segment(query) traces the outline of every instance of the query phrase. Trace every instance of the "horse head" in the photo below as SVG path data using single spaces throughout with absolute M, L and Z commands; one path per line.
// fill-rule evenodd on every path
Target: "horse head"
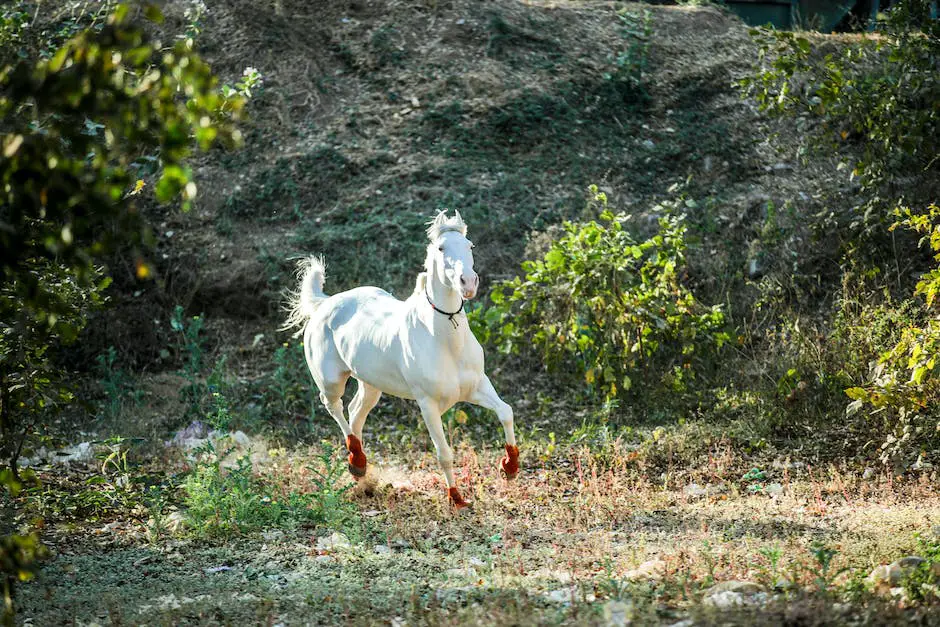
M 457 211 L 453 217 L 447 217 L 446 210 L 440 212 L 430 224 L 427 230 L 429 242 L 426 266 L 429 277 L 435 277 L 443 284 L 459 293 L 464 300 L 472 299 L 476 295 L 479 285 L 479 277 L 473 268 L 473 243 L 466 238 L 467 226 Z

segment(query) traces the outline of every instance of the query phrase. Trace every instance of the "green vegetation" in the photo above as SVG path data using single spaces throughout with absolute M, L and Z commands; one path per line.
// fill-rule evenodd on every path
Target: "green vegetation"
M 608 400 L 631 391 L 634 379 L 640 381 L 636 395 L 651 395 L 663 388 L 671 392 L 684 392 L 712 349 L 719 348 L 729 337 L 721 329 L 725 320 L 720 306 L 704 307 L 679 280 L 685 272 L 685 216 L 666 213 L 658 219 L 660 229 L 646 241 L 637 242 L 623 226 L 630 216 L 613 213 L 604 194 L 592 185 L 587 214 L 598 214 L 602 223 L 564 224 L 565 235 L 554 241 L 542 260 L 522 263 L 526 275 L 494 286 L 490 296 L 494 305 L 475 314 L 477 336 L 506 352 L 535 349 L 541 352 L 550 367 L 580 374 L 586 384 Z
M 672 7 L 574 2 L 262 3 L 186 0 L 154 8 L 70 1 L 62 3 L 15 2 L 0 10 L 3 201 L 0 205 L 0 397 L 4 491 L 0 496 L 0 562 L 7 623 L 21 621 L 198 624 L 928 624 L 940 607 L 936 477 L 939 457 L 936 296 L 940 286 L 940 211 L 937 207 L 937 28 L 920 0 L 896 3 L 876 36 L 753 31 L 707 1 Z M 458 517 L 448 508 L 430 440 L 413 403 L 384 397 L 364 428 L 371 475 L 356 483 L 347 474 L 339 432 L 316 398 L 299 340 L 276 334 L 292 256 L 322 252 L 328 261 L 328 293 L 370 283 L 407 296 L 423 258 L 427 218 L 443 207 L 459 209 L 469 223 L 484 292 L 468 309 L 494 384 L 514 409 L 523 470 L 515 484 L 497 474 L 503 435 L 491 412 L 460 404 L 443 416 L 458 477 L 476 506 Z
M 274 527 L 291 529 L 299 525 L 322 525 L 332 529 L 340 528 L 358 519 L 357 512 L 343 496 L 351 487 L 345 480 L 346 467 L 342 455 L 334 455 L 332 448 L 326 445 L 323 452 L 313 462 L 306 465 L 302 485 L 289 488 L 276 477 L 262 478 L 254 475 L 252 461 L 246 456 L 238 457 L 233 466 L 223 471 L 220 458 L 225 452 L 217 451 L 210 441 L 200 453 L 200 460 L 182 485 L 188 526 L 199 536 L 222 537 Z

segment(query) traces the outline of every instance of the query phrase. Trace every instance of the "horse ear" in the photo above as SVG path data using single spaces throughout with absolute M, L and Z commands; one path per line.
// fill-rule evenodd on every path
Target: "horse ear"
M 438 212 L 438 213 L 428 224 L 428 228 L 426 229 L 426 233 L 429 239 L 433 242 L 440 234 L 440 229 L 446 221 L 446 209 Z

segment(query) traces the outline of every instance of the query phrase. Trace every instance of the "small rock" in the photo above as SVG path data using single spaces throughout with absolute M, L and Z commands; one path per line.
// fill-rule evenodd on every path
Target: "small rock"
M 634 609 L 632 603 L 620 601 L 609 601 L 603 606 L 604 624 L 608 627 L 625 627 L 632 624 Z
M 683 620 L 679 621 L 668 626 L 669 627 L 693 627 L 695 624 L 695 620 L 688 618 Z
M 746 602 L 743 594 L 731 591 L 724 591 L 708 596 L 703 599 L 703 603 L 720 609 L 724 609 L 743 606 Z
M 766 269 L 760 259 L 756 257 L 749 259 L 747 269 L 749 279 L 755 280 L 761 278 L 765 273 Z
M 213 574 L 232 570 L 231 566 L 217 566 L 215 567 L 210 567 L 203 570 L 208 574 Z
M 250 439 L 243 431 L 239 430 L 231 434 L 231 440 L 238 445 L 243 448 L 250 448 Z
M 774 482 L 766 485 L 763 491 L 767 494 L 773 496 L 778 495 L 783 493 L 783 486 L 779 483 Z
M 334 550 L 347 549 L 351 547 L 351 544 L 347 536 L 339 532 L 335 532 L 327 537 L 318 538 L 316 548 L 320 550 L 326 550 L 330 549 Z
M 863 480 L 867 480 L 871 478 L 874 474 L 874 470 L 872 468 L 868 467 L 864 470 L 862 477 Z
M 274 530 L 264 531 L 262 534 L 262 538 L 267 542 L 276 542 L 280 540 L 284 537 L 284 532 L 280 530 Z
M 649 149 L 653 149 L 655 147 L 655 143 L 652 140 L 648 139 L 642 142 L 642 144 L 645 148 Z
M 755 594 L 762 591 L 761 586 L 753 582 L 732 580 L 718 583 L 706 590 L 704 597 L 706 597 L 723 592 L 733 592 L 746 595 Z
M 381 555 L 386 554 L 390 554 L 391 550 L 389 546 L 385 545 L 374 545 L 374 552 Z
M 628 580 L 649 579 L 660 579 L 665 575 L 667 566 L 665 562 L 657 559 L 645 562 L 635 569 L 628 571 L 623 574 L 623 578 Z
M 683 488 L 683 493 L 688 496 L 697 497 L 703 497 L 708 494 L 708 490 L 696 483 L 691 483 Z
M 908 556 L 896 561 L 893 565 L 895 564 L 903 570 L 914 569 L 927 562 L 927 560 L 918 556 Z
M 907 556 L 887 565 L 876 566 L 869 575 L 868 580 L 878 592 L 884 593 L 895 587 L 899 586 L 905 578 L 909 577 L 920 565 L 928 561 L 918 556 Z M 932 564 L 932 571 L 940 577 L 940 564 Z
M 547 594 L 547 597 L 550 601 L 567 605 L 571 603 L 572 599 L 577 598 L 577 590 L 575 586 L 571 586 L 552 591 Z
M 448 577 L 455 578 L 471 578 L 476 576 L 476 571 L 472 568 L 467 567 L 465 568 L 455 568 L 446 570 L 445 573 Z

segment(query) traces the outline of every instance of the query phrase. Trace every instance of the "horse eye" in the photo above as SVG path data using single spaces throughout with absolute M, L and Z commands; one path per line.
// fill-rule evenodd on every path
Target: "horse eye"
M 444 247 L 443 246 L 439 246 L 439 251 L 443 252 L 444 251 Z

